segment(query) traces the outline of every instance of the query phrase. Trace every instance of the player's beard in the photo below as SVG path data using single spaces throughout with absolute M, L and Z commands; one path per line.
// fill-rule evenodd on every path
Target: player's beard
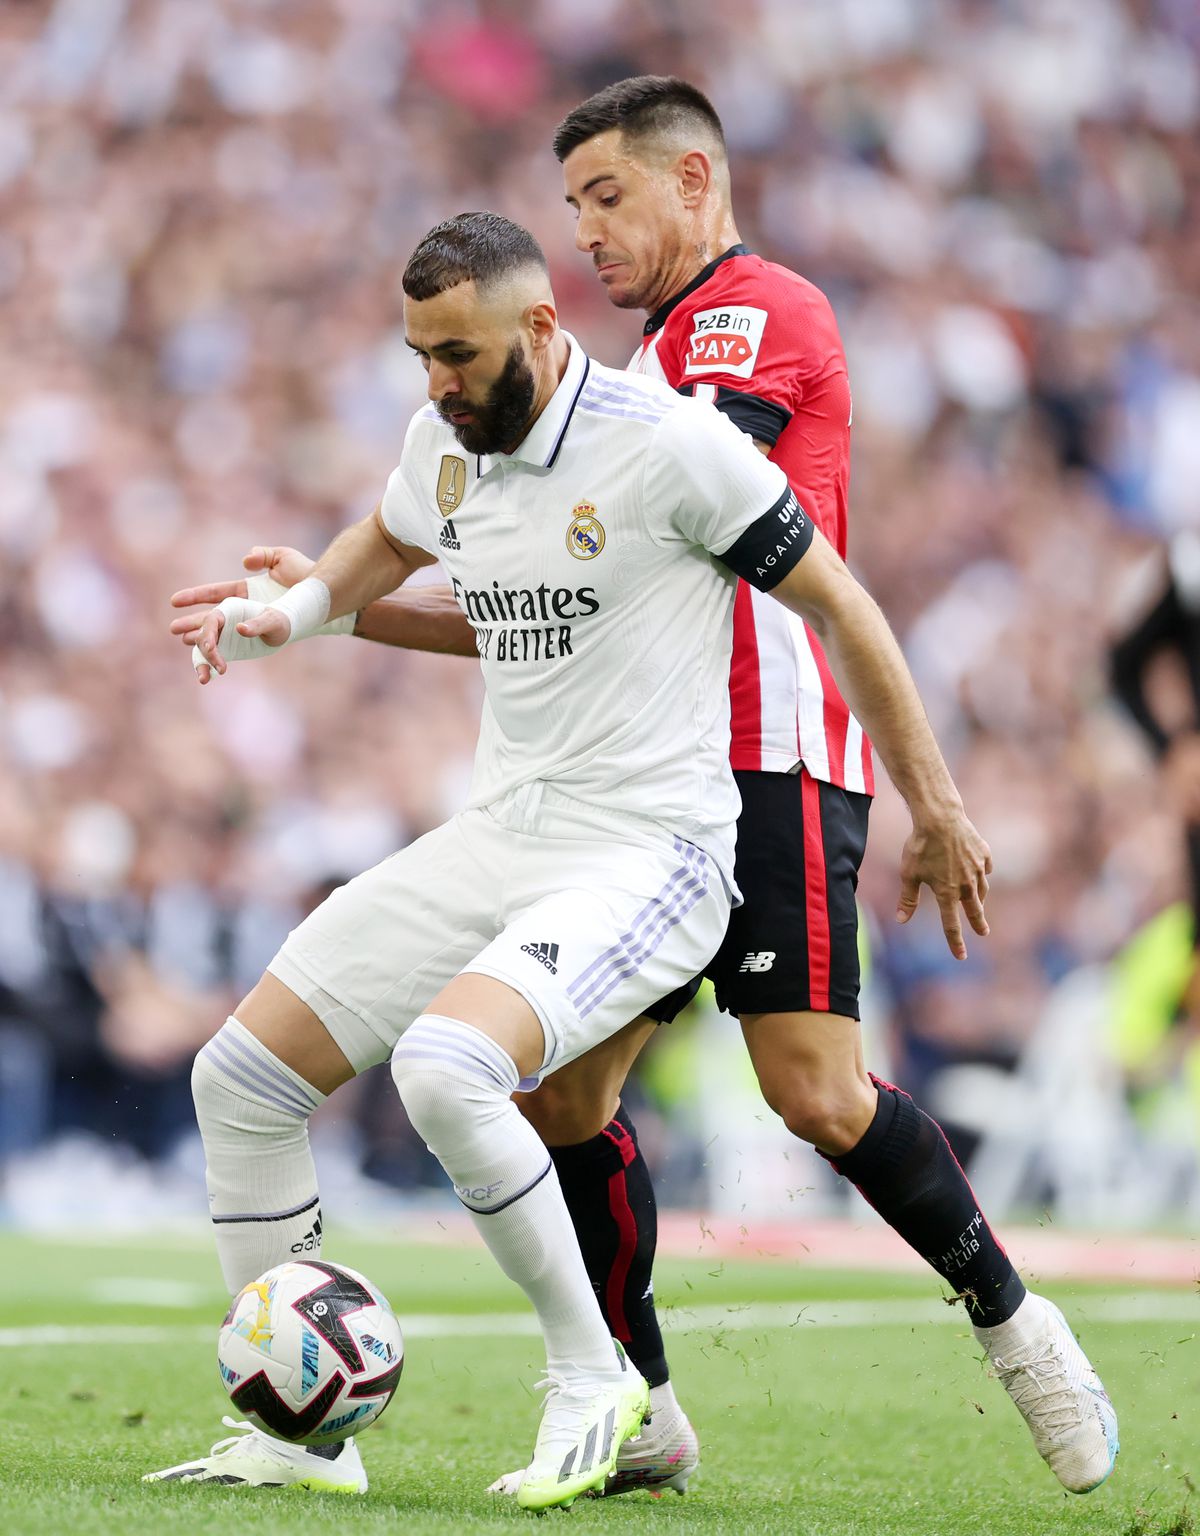
M 468 403 L 473 420 L 461 427 L 452 423 L 457 440 L 467 452 L 480 455 L 508 451 L 519 443 L 527 433 L 535 392 L 535 376 L 526 361 L 519 341 L 513 341 L 502 371 L 491 386 L 484 401 L 480 404 Z M 445 420 L 454 409 L 462 409 L 463 401 L 438 402 L 437 409 Z

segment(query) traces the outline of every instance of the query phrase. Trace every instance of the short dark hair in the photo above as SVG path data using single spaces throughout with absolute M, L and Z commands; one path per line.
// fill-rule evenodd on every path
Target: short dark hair
M 483 288 L 524 268 L 535 267 L 548 274 L 547 260 L 537 240 L 527 229 L 492 211 L 462 212 L 432 228 L 420 241 L 407 262 L 402 278 L 403 291 L 409 298 L 420 301 L 430 298 L 471 279 Z
M 561 163 L 576 147 L 615 127 L 632 139 L 642 139 L 684 128 L 706 128 L 723 148 L 725 143 L 724 132 L 719 116 L 709 100 L 698 88 L 677 77 L 645 75 L 622 80 L 602 89 L 568 113 L 556 129 L 553 140 L 553 151 Z

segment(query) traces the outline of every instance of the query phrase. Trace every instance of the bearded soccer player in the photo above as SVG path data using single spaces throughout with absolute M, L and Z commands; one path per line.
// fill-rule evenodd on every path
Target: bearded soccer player
M 605 1040 L 703 968 L 717 949 L 738 896 L 732 865 L 738 797 L 729 763 L 728 684 L 736 579 L 750 579 L 820 627 L 902 793 L 924 808 L 920 846 L 910 846 L 910 879 L 931 885 L 961 943 L 961 911 L 983 933 L 988 848 L 966 817 L 899 651 L 880 613 L 803 511 L 784 474 L 711 406 L 595 364 L 559 326 L 543 254 L 528 232 L 495 214 L 470 213 L 438 225 L 419 245 L 404 272 L 406 338 L 427 369 L 430 405 L 414 418 L 378 509 L 337 537 L 308 577 L 264 603 L 231 597 L 203 618 L 194 659 L 200 677 L 266 656 L 368 606 L 439 557 L 477 638 L 486 699 L 468 809 L 327 897 L 288 937 L 263 977 L 196 1059 L 193 1087 L 219 1258 L 234 1292 L 315 1232 L 320 1208 L 306 1119 L 320 1101 L 358 1071 L 388 1059 L 402 1102 L 503 1271 L 526 1291 L 547 1346 L 546 1401 L 533 1455 L 516 1493 L 523 1508 L 545 1509 L 605 1487 L 621 1446 L 649 1413 L 648 1386 L 609 1332 L 586 1272 L 551 1157 L 512 1099 Z M 149 1479 L 366 1490 L 361 1460 L 348 1440 L 327 1455 L 253 1431 Z
M 866 1071 L 859 1028 L 856 887 L 873 785 L 870 742 L 838 689 L 819 639 L 803 621 L 739 582 L 730 683 L 733 767 L 741 796 L 736 871 L 744 898 L 708 971 L 721 1006 L 738 1017 L 764 1097 L 796 1136 L 816 1147 L 963 1300 L 979 1340 L 1033 1435 L 1035 1446 L 1067 1489 L 1085 1493 L 1105 1480 L 1117 1454 L 1116 1420 L 1103 1388 L 1056 1307 L 1027 1290 L 989 1226 L 939 1126 L 903 1092 Z M 567 115 L 554 136 L 568 202 L 578 217 L 577 238 L 614 306 L 646 312 L 643 341 L 629 367 L 715 405 L 782 468 L 802 504 L 839 554 L 846 556 L 851 399 L 843 351 L 830 304 L 811 283 L 749 252 L 737 235 L 722 127 L 707 97 L 680 79 L 641 76 L 606 88 Z M 669 1021 L 695 991 L 690 986 L 660 1002 L 624 1030 L 523 1098 L 521 1108 L 550 1148 L 594 1287 L 610 1324 L 650 1383 L 654 1420 L 623 1449 L 606 1492 L 668 1487 L 683 1492 L 698 1461 L 698 1441 L 673 1392 L 653 1303 L 655 1209 L 651 1181 L 619 1093 L 632 1061 L 658 1024 Z M 422 649 L 472 651 L 457 612 L 431 592 L 414 607 L 382 603 L 358 616 L 357 634 Z M 247 558 L 290 581 L 303 571 L 291 551 Z M 966 954 L 952 904 L 941 902 L 943 922 L 955 956 Z M 910 801 L 917 839 L 944 808 Z M 918 891 L 904 865 L 899 920 L 912 917 Z M 225 585 L 178 594 L 180 604 L 224 596 Z M 494 1485 L 502 1493 L 519 1488 L 518 1472 Z

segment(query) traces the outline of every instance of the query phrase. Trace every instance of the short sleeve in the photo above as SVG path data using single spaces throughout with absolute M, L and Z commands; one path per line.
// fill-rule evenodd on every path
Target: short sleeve
M 423 417 L 419 413 L 409 424 L 399 463 L 390 474 L 381 504 L 381 517 L 386 530 L 400 542 L 437 554 L 429 510 L 419 493 L 417 484 L 418 442 Z
M 677 537 L 718 557 L 738 575 L 765 591 L 776 585 L 799 560 L 812 542 L 813 529 L 782 471 L 757 450 L 747 436 L 722 413 L 704 404 L 683 403 L 659 424 L 645 464 L 644 496 L 648 518 L 661 535 Z
M 725 302 L 689 313 L 675 338 L 677 352 L 673 374 L 679 391 L 713 403 L 749 435 L 773 447 L 795 415 L 808 407 L 810 392 L 821 392 L 839 374 L 845 388 L 845 361 L 834 315 L 826 297 L 813 286 L 773 280 L 755 271 L 738 280 Z

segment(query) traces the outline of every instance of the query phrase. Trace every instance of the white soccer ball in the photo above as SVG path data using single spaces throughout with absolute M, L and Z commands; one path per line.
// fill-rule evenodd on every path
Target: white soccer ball
M 217 1353 L 219 1371 L 234 1406 L 244 1418 L 278 1439 L 313 1445 L 332 1443 L 357 1433 L 379 1417 L 395 1393 L 403 1366 L 403 1342 L 400 1327 L 386 1299 L 362 1274 L 317 1258 L 278 1265 L 247 1286 L 235 1297 L 220 1331 Z

